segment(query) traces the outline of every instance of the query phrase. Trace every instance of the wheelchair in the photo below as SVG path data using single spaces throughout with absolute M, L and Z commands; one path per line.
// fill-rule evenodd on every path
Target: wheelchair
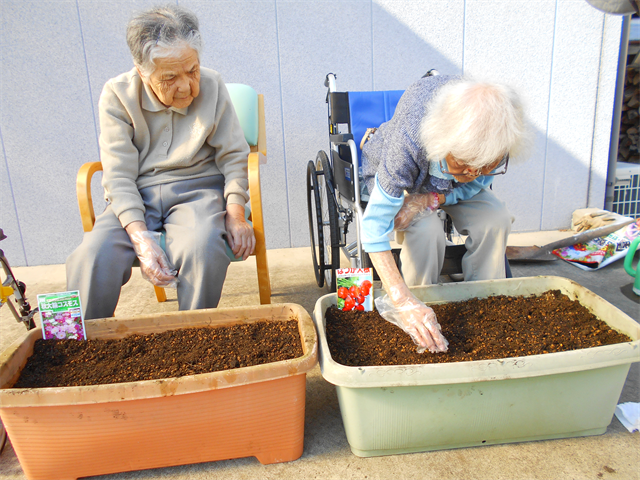
M 404 91 L 400 90 L 355 92 L 338 92 L 336 88 L 336 74 L 328 73 L 323 84 L 327 87 L 328 121 L 330 146 L 328 155 L 325 151 L 319 151 L 315 161 L 309 161 L 306 174 L 308 215 L 311 245 L 315 277 L 319 287 L 326 285 L 330 292 L 336 292 L 336 269 L 340 268 L 340 252 L 344 253 L 352 268 L 372 267 L 369 257 L 362 249 L 360 223 L 368 198 L 361 188 L 361 144 L 368 128 L 375 128 L 392 118 L 397 104 Z M 449 241 L 442 274 L 452 274 L 461 272 L 461 259 L 465 250 L 463 245 L 454 245 L 451 241 L 454 231 L 451 219 L 442 211 L 438 211 Z M 391 249 L 394 257 L 400 268 L 399 249 Z M 437 70 L 429 70 L 424 76 L 438 75 Z M 355 231 L 349 232 L 352 225 Z

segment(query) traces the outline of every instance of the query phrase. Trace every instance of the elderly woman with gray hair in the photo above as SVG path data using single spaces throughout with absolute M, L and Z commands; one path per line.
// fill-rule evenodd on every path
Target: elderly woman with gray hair
M 199 66 L 202 41 L 196 16 L 184 8 L 169 4 L 134 15 L 127 27 L 127 41 L 136 67 L 106 82 L 99 101 L 100 135 L 99 143 L 107 208 L 96 220 L 93 230 L 85 234 L 83 241 L 67 260 L 67 285 L 70 290 L 80 290 L 86 318 L 110 317 L 114 313 L 122 286 L 130 279 L 133 261 L 138 257 L 144 277 L 156 286 L 176 286 L 180 310 L 217 307 L 229 262 L 225 249 L 225 238 L 237 258 L 246 258 L 254 251 L 255 239 L 251 226 L 245 221 L 245 204 L 248 199 L 247 160 L 249 149 L 226 87 L 218 72 Z M 166 248 L 161 249 L 157 240 L 161 229 L 166 231 Z
M 411 293 L 408 286 L 437 283 L 444 260 L 445 236 L 440 219 L 431 213 L 440 208 L 449 214 L 458 232 L 467 236 L 462 266 L 465 280 L 505 278 L 505 250 L 513 219 L 506 207 L 489 189 L 494 177 L 506 173 L 510 156 L 517 154 L 527 137 L 523 109 L 519 98 L 511 88 L 498 84 L 482 83 L 451 76 L 425 76 L 406 90 L 399 102 L 392 119 L 380 126 L 363 147 L 363 174 L 370 198 L 362 219 L 363 245 L 379 275 L 387 294 L 376 305 L 383 316 L 408 332 L 421 351 L 441 352 L 447 350 L 448 343 L 442 334 L 434 312 Z M 402 275 L 394 262 L 388 237 L 395 229 L 397 242 L 402 245 L 401 257 Z

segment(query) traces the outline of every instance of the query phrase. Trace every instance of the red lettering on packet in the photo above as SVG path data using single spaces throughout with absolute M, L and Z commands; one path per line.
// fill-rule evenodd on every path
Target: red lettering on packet
M 369 268 L 346 268 L 342 269 L 336 269 L 336 273 L 339 274 L 366 274 L 370 273 L 371 269 Z

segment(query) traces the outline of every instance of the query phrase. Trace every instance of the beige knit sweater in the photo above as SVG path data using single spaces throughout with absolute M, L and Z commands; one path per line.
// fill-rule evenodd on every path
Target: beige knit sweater
M 245 204 L 248 200 L 247 160 L 249 149 L 228 92 L 219 73 L 208 68 L 201 68 L 200 92 L 189 107 L 182 109 L 164 106 L 144 83 L 135 68 L 108 81 L 102 91 L 99 102 L 101 160 L 104 172 L 102 181 L 106 199 L 124 227 L 134 221 L 144 221 L 145 208 L 138 190 L 146 187 L 175 181 L 222 174 L 225 178 L 224 197 L 228 203 Z

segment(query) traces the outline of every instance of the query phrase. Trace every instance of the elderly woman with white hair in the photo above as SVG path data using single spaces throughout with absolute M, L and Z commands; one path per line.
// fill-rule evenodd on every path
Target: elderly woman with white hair
M 371 195 L 362 220 L 362 246 L 369 255 L 387 293 L 380 306 L 387 311 L 382 315 L 407 331 L 421 348 L 436 352 L 446 351 L 448 343 L 442 334 L 434 312 L 411 293 L 408 286 L 437 283 L 443 265 L 446 240 L 440 219 L 432 213 L 439 208 L 449 214 L 458 232 L 467 236 L 462 264 L 465 281 L 505 278 L 505 250 L 513 218 L 504 203 L 495 196 L 489 188 L 495 176 L 506 173 L 510 156 L 518 153 L 526 136 L 524 113 L 520 100 L 511 88 L 497 84 L 476 82 L 457 76 L 424 76 L 407 89 L 401 98 L 392 119 L 380 126 L 363 147 L 363 178 Z M 397 242 L 402 245 L 401 257 L 402 275 L 398 269 L 391 253 L 389 236 L 395 229 Z
M 127 40 L 135 67 L 108 81 L 99 99 L 100 136 L 99 143 L 107 208 L 96 220 L 93 230 L 86 233 L 81 244 L 67 259 L 67 288 L 80 291 L 86 318 L 110 317 L 114 314 L 121 288 L 130 278 L 132 265 L 137 255 L 144 277 L 156 286 L 176 286 L 180 310 L 217 307 L 230 260 L 226 254 L 225 238 L 237 258 L 246 258 L 254 251 L 255 239 L 252 228 L 245 220 L 245 204 L 248 200 L 247 159 L 250 150 L 220 73 L 200 66 L 202 42 L 196 15 L 173 4 L 134 14 L 127 27 Z M 161 229 L 165 230 L 166 248 L 160 248 L 157 238 Z

